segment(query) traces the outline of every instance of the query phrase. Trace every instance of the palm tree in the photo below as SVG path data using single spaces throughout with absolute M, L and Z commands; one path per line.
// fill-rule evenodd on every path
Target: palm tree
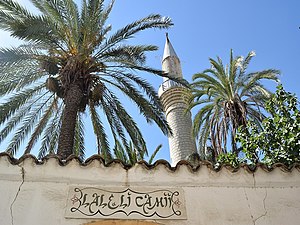
M 262 111 L 266 101 L 270 96 L 270 91 L 265 88 L 261 81 L 264 79 L 278 81 L 279 70 L 270 69 L 246 74 L 246 70 L 251 60 L 255 54 L 252 50 L 245 59 L 241 56 L 234 57 L 231 49 L 230 56 L 230 60 L 229 65 L 224 66 L 221 59 L 218 56 L 216 60 L 209 58 L 211 68 L 204 71 L 193 76 L 193 82 L 191 86 L 190 110 L 197 106 L 201 106 L 200 110 L 195 115 L 193 123 L 193 134 L 197 137 L 201 154 L 205 156 L 205 151 L 212 149 L 213 158 L 217 157 L 220 153 L 227 153 L 227 142 L 231 140 L 232 151 L 237 154 L 238 150 L 235 139 L 237 128 L 241 126 L 246 128 L 246 122 L 250 119 L 260 126 L 262 119 L 265 117 Z M 210 141 L 211 148 L 206 148 Z
M 39 158 L 48 153 L 56 153 L 64 159 L 72 154 L 84 157 L 84 126 L 81 112 L 89 112 L 98 146 L 98 153 L 107 159 L 111 157 L 109 146 L 108 137 L 103 124 L 106 117 L 114 140 L 119 138 L 124 146 L 128 147 L 128 138 L 140 149 L 146 151 L 145 142 L 137 125 L 122 105 L 116 94 L 122 92 L 134 102 L 148 122 L 155 122 L 165 135 L 169 132 L 169 128 L 163 114 L 162 106 L 153 87 L 145 80 L 138 76 L 135 71 L 142 71 L 162 76 L 168 76 L 161 71 L 145 66 L 145 52 L 158 50 L 156 46 L 150 45 L 131 45 L 124 42 L 143 30 L 153 28 L 169 28 L 172 24 L 170 18 L 154 14 L 133 22 L 111 34 L 111 26 L 105 24 L 113 6 L 114 0 L 105 8 L 104 0 L 83 0 L 80 8 L 71 0 L 29 0 L 40 12 L 35 15 L 13 0 L 0 0 L 0 28 L 10 32 L 12 36 L 25 41 L 23 45 L 17 48 L 0 48 L 0 97 L 6 96 L 6 101 L 0 105 L 0 125 L 4 126 L 0 133 L 0 142 L 4 140 L 10 133 L 14 134 L 7 149 L 13 156 L 25 138 L 30 137 L 24 153 L 30 153 L 34 145 L 40 140 Z
M 118 141 L 116 141 L 115 146 L 113 150 L 115 157 L 115 158 L 120 160 L 126 164 L 131 166 L 137 163 L 137 162 L 145 160 L 145 156 L 148 156 L 148 153 L 144 151 L 137 149 L 131 141 L 129 144 L 129 148 L 124 148 L 120 142 Z M 154 160 L 155 157 L 160 150 L 162 146 L 160 143 L 160 146 L 159 144 L 151 155 L 148 161 L 148 164 L 152 164 Z

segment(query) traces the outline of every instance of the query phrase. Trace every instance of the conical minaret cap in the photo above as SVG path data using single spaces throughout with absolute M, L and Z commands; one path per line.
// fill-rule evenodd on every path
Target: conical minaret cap
M 175 78 L 179 79 L 183 78 L 182 73 L 182 71 L 180 61 L 168 37 L 168 34 L 166 34 L 166 41 L 164 49 L 162 64 L 162 70 L 166 73 L 168 73 L 168 77 Z M 163 82 L 159 89 L 159 97 L 164 92 L 170 88 L 178 86 L 178 83 L 175 82 L 167 77 L 163 77 Z
M 163 57 L 162 61 L 163 61 L 167 58 L 171 56 L 176 57 L 179 61 L 179 59 L 170 41 L 168 37 L 168 33 L 166 33 L 166 42 L 165 44 Z
M 171 43 L 168 37 L 168 34 L 166 34 L 166 40 L 163 57 L 162 64 L 162 70 L 167 73 L 168 73 L 170 77 L 178 78 L 182 78 L 182 72 L 181 68 L 180 61 Z M 168 79 L 169 78 L 164 78 L 164 81 L 167 81 Z

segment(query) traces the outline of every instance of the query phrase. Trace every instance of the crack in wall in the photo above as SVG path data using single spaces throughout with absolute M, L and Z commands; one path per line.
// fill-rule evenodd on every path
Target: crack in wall
M 15 196 L 13 201 L 12 202 L 10 206 L 11 222 L 12 225 L 14 225 L 13 212 L 13 206 L 16 201 L 21 189 L 22 185 L 24 184 L 25 178 L 25 171 L 23 167 L 21 167 L 22 182 L 21 183 L 19 186 L 18 190 Z
M 265 189 L 265 195 L 263 200 L 263 204 L 264 210 L 265 211 L 264 214 L 263 214 L 255 219 L 254 222 L 254 224 L 256 224 L 256 220 L 257 221 L 263 217 L 265 217 L 267 214 L 266 203 L 267 193 L 267 189 Z
M 250 213 L 251 218 L 253 223 L 253 225 L 255 225 L 254 218 L 251 211 L 251 207 L 249 201 L 249 199 L 246 192 L 245 188 L 244 187 L 244 192 L 246 199 L 247 203 Z
M 247 204 L 250 211 L 250 215 L 253 223 L 253 225 L 256 225 L 256 222 L 260 219 L 266 216 L 268 212 L 267 213 L 266 205 L 267 193 L 267 189 L 265 189 L 265 195 L 263 201 L 263 207 L 265 212 L 261 215 L 254 219 L 254 217 L 251 211 L 251 207 L 250 205 L 248 196 L 244 187 L 244 192 L 246 200 L 247 200 Z

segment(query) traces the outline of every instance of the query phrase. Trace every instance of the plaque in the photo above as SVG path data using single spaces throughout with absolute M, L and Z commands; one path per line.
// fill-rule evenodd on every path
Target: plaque
M 69 190 L 65 215 L 66 218 L 93 218 L 106 219 L 110 218 L 119 219 L 167 219 L 171 220 L 182 219 L 186 219 L 186 209 L 183 189 L 179 188 L 139 187 L 88 187 L 72 186 Z

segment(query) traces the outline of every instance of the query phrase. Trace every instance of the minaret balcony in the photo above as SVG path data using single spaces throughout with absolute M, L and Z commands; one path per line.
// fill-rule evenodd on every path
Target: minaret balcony
M 175 81 L 169 79 L 165 81 L 160 85 L 160 86 L 158 90 L 158 95 L 159 97 L 166 91 L 172 88 L 177 87 L 183 87 L 185 86 Z

